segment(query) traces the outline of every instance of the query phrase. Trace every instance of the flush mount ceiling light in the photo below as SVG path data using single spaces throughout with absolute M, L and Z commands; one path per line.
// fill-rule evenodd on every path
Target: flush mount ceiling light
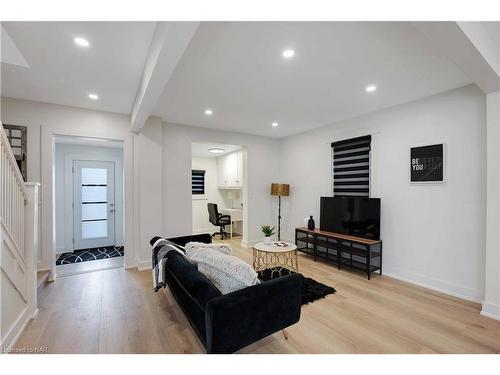
M 274 122 L 270 125 L 272 125 L 272 127 L 278 127 L 279 123 L 278 125 L 278 122 Z
M 88 40 L 84 38 L 80 37 L 75 37 L 74 39 L 74 43 L 79 46 L 82 47 L 89 47 L 90 44 Z
M 97 94 L 93 93 L 89 93 L 88 96 L 89 99 L 94 100 L 98 100 L 99 98 L 99 96 Z
M 295 51 L 292 49 L 286 49 L 282 52 L 282 56 L 287 59 L 288 59 L 292 58 L 295 54 Z
M 213 110 L 211 109 L 206 109 L 204 112 L 207 116 L 211 116 L 213 114 Z
M 212 148 L 210 148 L 207 150 L 211 153 L 215 153 L 217 154 L 221 153 L 223 153 L 226 151 L 222 148 L 216 147 Z
M 371 93 L 376 91 L 377 87 L 374 85 L 368 85 L 365 90 L 367 91 L 365 92 Z

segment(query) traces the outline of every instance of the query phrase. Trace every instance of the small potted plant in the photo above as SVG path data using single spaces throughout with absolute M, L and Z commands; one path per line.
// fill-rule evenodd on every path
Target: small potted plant
M 261 228 L 262 232 L 263 232 L 265 237 L 264 242 L 266 245 L 270 245 L 271 243 L 271 236 L 275 234 L 275 227 L 272 227 L 268 225 L 262 225 Z

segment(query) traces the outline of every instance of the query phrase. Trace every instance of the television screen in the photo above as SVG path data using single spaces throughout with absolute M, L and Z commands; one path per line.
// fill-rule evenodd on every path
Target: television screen
M 321 197 L 320 229 L 324 231 L 333 232 L 355 236 L 378 240 L 380 236 L 380 198 L 346 197 Z

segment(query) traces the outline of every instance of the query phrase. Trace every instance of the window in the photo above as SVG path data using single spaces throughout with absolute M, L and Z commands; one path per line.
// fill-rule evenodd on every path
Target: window
M 205 194 L 205 170 L 192 170 L 192 194 L 195 195 L 201 195 Z
M 26 174 L 27 170 L 26 165 L 26 149 L 27 145 L 26 140 L 27 128 L 24 126 L 11 125 L 3 124 L 9 143 L 11 147 L 20 171 L 22 176 L 25 181 L 28 179 Z
M 370 162 L 371 136 L 360 137 L 331 143 L 333 151 L 333 195 L 340 196 L 354 196 L 369 197 L 370 173 Z

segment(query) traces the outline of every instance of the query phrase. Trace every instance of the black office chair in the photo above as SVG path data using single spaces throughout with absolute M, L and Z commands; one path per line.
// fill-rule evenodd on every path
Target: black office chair
M 209 214 L 209 221 L 214 225 L 220 227 L 220 231 L 212 234 L 212 237 L 215 237 L 216 235 L 220 235 L 222 239 L 229 234 L 225 230 L 225 225 L 231 225 L 231 219 L 230 215 L 223 215 L 218 213 L 217 204 L 212 203 L 208 203 L 207 206 Z

